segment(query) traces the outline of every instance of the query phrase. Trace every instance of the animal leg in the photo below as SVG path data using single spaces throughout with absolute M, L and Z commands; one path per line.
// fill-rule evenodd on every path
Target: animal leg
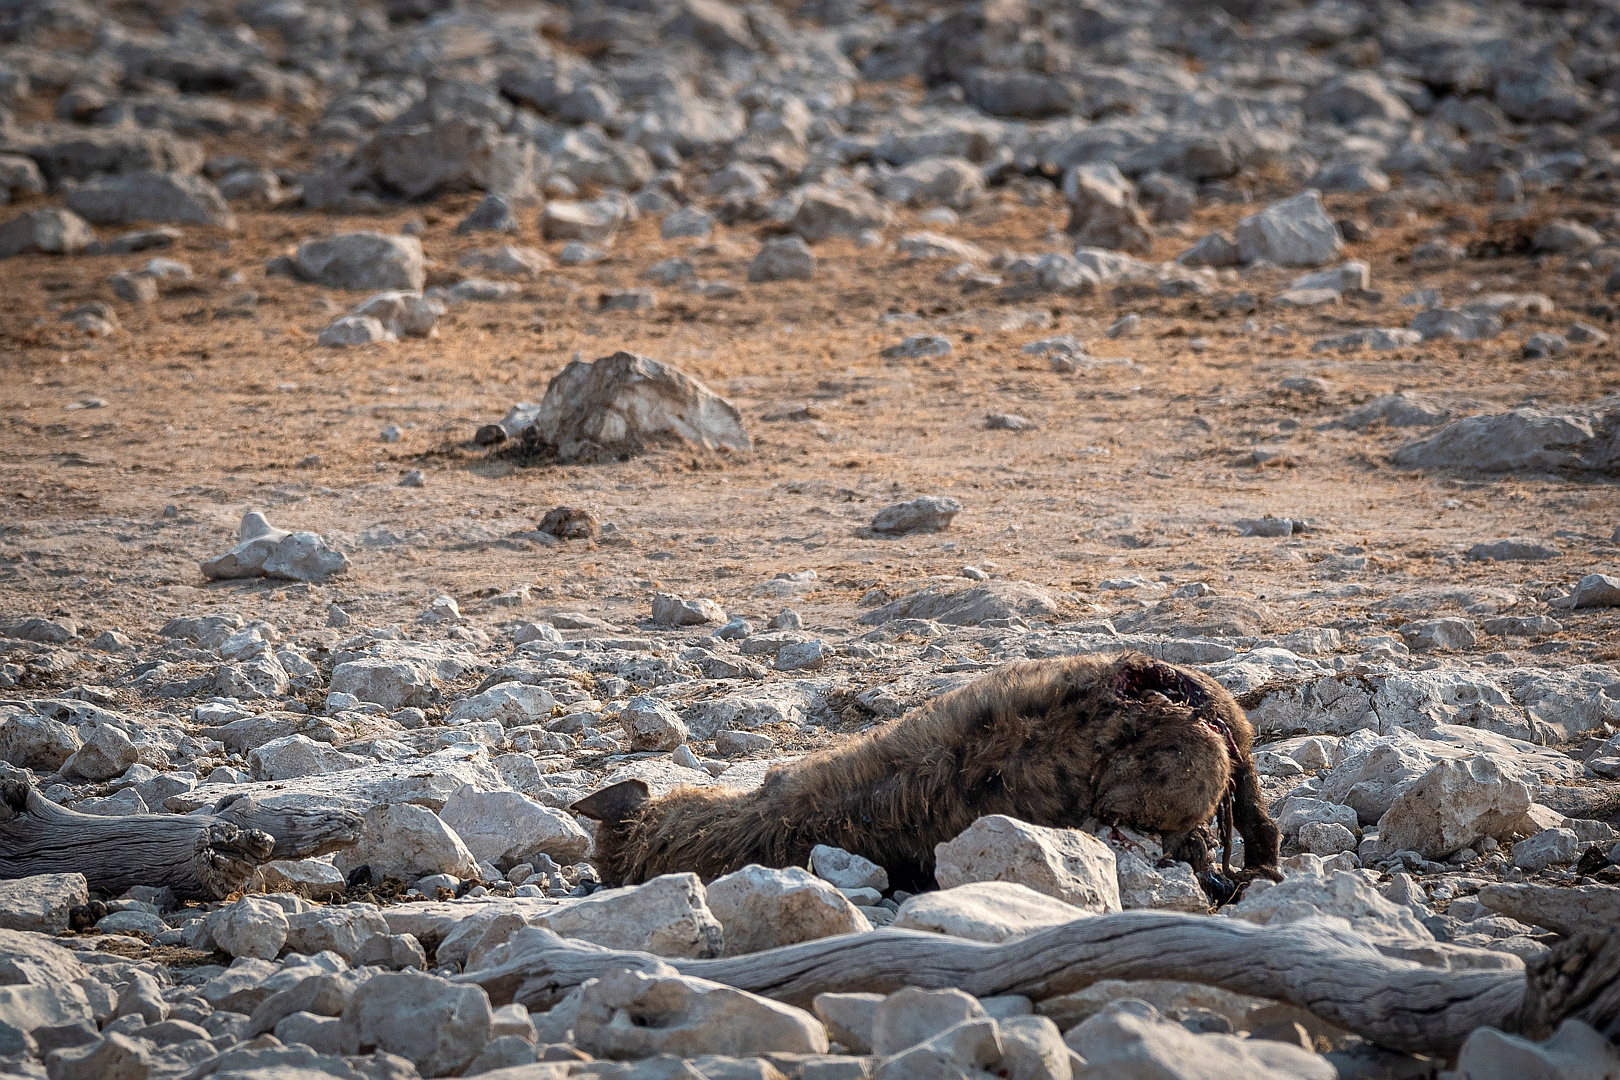
M 1250 763 L 1245 762 L 1237 767 L 1234 797 L 1232 801 L 1235 824 L 1245 843 L 1245 869 L 1252 870 L 1275 867 L 1280 858 L 1280 832 L 1268 814 L 1263 801 L 1255 771 Z
M 1211 865 L 1209 840 L 1203 827 L 1196 827 L 1191 829 L 1179 832 L 1167 833 L 1162 836 L 1162 846 L 1166 855 L 1173 860 L 1188 863 L 1197 874 L 1207 873 Z

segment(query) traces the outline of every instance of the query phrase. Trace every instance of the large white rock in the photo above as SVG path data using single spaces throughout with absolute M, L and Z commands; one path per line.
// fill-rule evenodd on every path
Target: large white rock
M 225 554 L 201 564 L 203 575 L 213 581 L 265 577 L 314 583 L 323 583 L 346 572 L 350 563 L 343 553 L 330 548 L 320 536 L 311 532 L 289 532 L 270 526 L 261 512 L 247 512 L 240 525 L 238 544 Z
M 562 936 L 576 938 L 612 949 L 650 952 L 656 955 L 689 958 L 718 957 L 724 946 L 724 929 L 707 905 L 705 888 L 695 873 L 682 873 L 659 876 L 642 885 L 602 890 L 539 919 L 538 924 Z
M 773 869 L 751 864 L 733 873 L 717 878 L 706 887 L 708 907 L 724 928 L 724 955 L 735 956 L 824 937 L 869 931 L 872 924 L 837 888 L 800 868 Z
M 797 236 L 767 238 L 749 264 L 747 275 L 749 282 L 756 283 L 814 279 L 817 261 L 804 239 Z
M 1352 829 L 1343 824 L 1334 822 L 1310 822 L 1301 827 L 1298 834 L 1298 843 L 1303 850 L 1319 856 L 1329 857 L 1344 852 L 1354 852 L 1360 840 Z
M 1157 865 L 1162 854 L 1155 849 L 1152 860 L 1123 846 L 1115 851 L 1120 902 L 1123 909 L 1175 910 L 1198 914 L 1208 912 L 1209 900 L 1198 883 L 1196 876 L 1188 864 L 1178 862 L 1162 867 Z
M 605 198 L 592 201 L 580 202 L 550 201 L 542 212 L 541 223 L 542 234 L 549 240 L 574 240 L 589 243 L 598 243 L 611 239 L 626 218 L 627 204 L 619 200 Z
M 437 335 L 437 320 L 445 311 L 445 306 L 441 300 L 427 298 L 418 293 L 395 290 L 375 294 L 354 311 L 354 315 L 376 319 L 389 333 L 397 336 L 431 337 Z
M 1056 1024 L 1046 1017 L 1030 1015 L 998 1017 L 996 1025 L 1002 1048 L 1002 1057 L 998 1068 L 991 1070 L 998 1076 L 1005 1071 L 1008 1075 L 1033 1080 L 1065 1080 L 1073 1077 L 1074 1057 L 1063 1041 L 1061 1033 Z
M 1290 871 L 1284 881 L 1256 891 L 1252 882 L 1242 901 L 1223 908 L 1222 914 L 1263 925 L 1278 925 L 1323 915 L 1345 918 L 1356 932 L 1376 944 L 1405 949 L 1432 943 L 1434 938 L 1409 907 L 1388 901 L 1357 873 L 1337 870 L 1324 877 L 1319 870 Z
M 340 898 L 345 890 L 345 877 L 330 862 L 312 858 L 292 860 L 275 860 L 262 864 L 255 870 L 252 887 L 256 891 L 291 894 L 317 900 L 328 901 Z
M 677 713 L 666 703 L 654 697 L 643 695 L 631 699 L 621 709 L 617 719 L 629 738 L 630 748 L 633 752 L 661 752 L 672 751 L 686 742 L 688 729 Z
M 1573 830 L 1565 828 L 1548 828 L 1516 843 L 1513 850 L 1513 862 L 1516 867 L 1533 872 L 1546 869 L 1550 866 L 1567 864 L 1580 858 L 1585 846 Z
M 469 782 L 483 789 L 503 789 L 502 773 L 493 765 L 483 746 L 471 743 L 458 743 L 446 749 L 405 761 L 384 763 L 323 776 L 305 777 L 277 783 L 274 787 L 220 782 L 204 784 L 164 799 L 164 807 L 173 813 L 188 813 L 231 795 L 250 794 L 276 810 L 345 809 L 361 813 L 379 804 L 409 802 L 432 808 L 441 807 L 452 793 Z
M 277 781 L 313 775 L 325 775 L 371 764 L 369 759 L 340 751 L 326 743 L 318 742 L 305 735 L 295 733 L 266 743 L 250 751 L 246 758 L 256 780 Z
M 774 1053 L 797 1054 L 825 1054 L 828 1050 L 827 1034 L 821 1023 L 805 1011 L 714 982 L 672 974 L 649 974 L 620 967 L 584 984 L 574 1028 L 578 1047 L 598 1057 L 637 1059 L 667 1054 L 688 1058 L 711 1054 L 745 1057 Z
M 62 765 L 62 773 L 91 780 L 109 780 L 124 773 L 131 765 L 142 764 L 158 768 L 168 766 L 167 752 L 138 725 L 116 716 L 105 715 L 98 718 L 94 729 L 85 737 L 79 750 Z
M 502 134 L 495 125 L 462 115 L 441 117 L 429 124 L 388 125 L 355 151 L 352 168 L 380 187 L 414 200 L 446 190 L 478 189 L 518 197 L 533 195 L 536 147 L 529 138 Z
M 40 1028 L 94 1021 L 93 1011 L 84 989 L 74 983 L 48 985 L 34 984 L 0 986 L 0 1055 L 31 1054 L 37 1047 L 31 1035 Z
M 286 948 L 291 952 L 310 955 L 331 951 L 351 962 L 356 962 L 374 937 L 390 935 L 389 925 L 374 905 L 349 904 L 340 906 L 315 907 L 288 915 Z
M 1067 1033 L 1064 1042 L 1084 1058 L 1088 1067 L 1081 1076 L 1130 1080 L 1338 1080 L 1338 1071 L 1326 1059 L 1297 1047 L 1267 1040 L 1245 1039 L 1223 1034 L 1194 1034 L 1178 1023 L 1164 1019 L 1150 1004 L 1128 1000 L 1115 1003 Z
M 144 1080 L 154 1073 L 153 1053 L 146 1044 L 115 1030 L 106 1034 L 98 1041 L 78 1046 L 64 1047 L 50 1052 L 51 1067 L 47 1074 L 53 1080 Z
M 1528 924 L 1543 926 L 1559 934 L 1570 936 L 1585 928 L 1620 923 L 1620 889 L 1604 885 L 1574 886 L 1551 886 L 1523 883 L 1486 885 L 1479 893 L 1479 902 L 1493 911 Z
M 1554 413 L 1523 406 L 1500 414 L 1471 416 L 1451 422 L 1431 436 L 1404 444 L 1390 455 L 1391 463 L 1402 468 L 1447 468 L 1475 472 L 1502 472 L 1529 469 L 1544 471 L 1587 468 L 1604 453 L 1604 441 L 1595 433 L 1591 417 L 1568 413 Z
M 1078 991 L 1044 999 L 1038 1005 L 1039 1014 L 1050 1017 L 1064 1031 L 1072 1029 L 1117 1001 L 1135 999 L 1146 1002 L 1166 1015 L 1179 1010 L 1207 1010 L 1225 1017 L 1237 1031 L 1250 1028 L 1249 1015 L 1256 1010 L 1273 1006 L 1274 1002 L 1196 983 L 1168 980 L 1101 980 Z
M 831 1039 L 855 1054 L 869 1054 L 877 1007 L 885 1000 L 885 994 L 862 992 L 858 993 L 824 993 L 816 995 L 812 1002 L 812 1011 L 826 1026 Z
M 983 816 L 952 840 L 935 846 L 935 877 L 943 888 L 981 881 L 1011 881 L 1086 910 L 1103 913 L 1122 910 L 1114 854 L 1104 843 L 1083 832 L 1032 825 L 1004 815 Z
M 489 861 L 504 870 L 523 862 L 536 863 L 543 854 L 566 866 L 584 859 L 590 845 L 590 837 L 570 814 L 537 803 L 516 791 L 483 792 L 467 784 L 451 795 L 438 815 L 464 843 L 478 861 Z
M 462 879 L 478 877 L 477 859 L 454 831 L 431 810 L 407 802 L 372 807 L 364 814 L 360 840 L 356 846 L 339 853 L 339 869 L 369 865 L 375 877 L 394 876 L 409 882 L 434 874 L 449 874 Z
M 887 996 L 874 1010 L 870 1044 L 873 1052 L 882 1056 L 890 1056 L 927 1041 L 963 1022 L 985 1019 L 989 1016 L 976 998 L 958 989 L 930 990 L 908 987 Z
M 896 536 L 919 532 L 937 532 L 947 530 L 962 508 L 960 501 L 949 496 L 925 496 L 884 507 L 873 517 L 870 528 L 875 535 Z
M 810 853 L 810 870 L 839 889 L 851 889 L 870 888 L 882 892 L 888 891 L 889 881 L 886 870 L 881 866 L 863 857 L 829 845 L 815 845 Z
M 999 1020 L 981 1016 L 963 1021 L 878 1062 L 874 1080 L 956 1080 L 961 1077 L 1009 1076 L 1027 1080 L 1069 1080 L 1073 1075 L 1073 1056 L 1064 1044 L 1056 1026 L 1044 1017 L 1020 1016 Z
M 89 903 L 87 880 L 81 873 L 45 874 L 0 881 L 0 930 L 27 931 L 55 934 L 68 930 L 70 909 Z
M 1466 1080 L 1613 1080 L 1620 1075 L 1620 1051 L 1602 1035 L 1580 1020 L 1571 1018 L 1564 1021 L 1552 1037 L 1540 1043 L 1488 1027 L 1480 1027 L 1470 1034 L 1459 1054 L 1456 1074 Z
M 910 163 L 881 179 L 883 197 L 914 207 L 942 205 L 961 210 L 972 206 L 984 192 L 985 186 L 982 171 L 972 163 L 960 157 L 924 157 Z
M 1442 859 L 1482 838 L 1507 839 L 1533 803 L 1531 788 L 1522 780 L 1507 774 L 1493 757 L 1481 754 L 1462 760 L 1440 761 L 1402 793 L 1379 821 L 1378 850 L 1388 853 L 1413 849 L 1429 859 Z
M 672 365 L 622 351 L 596 361 L 573 361 L 551 380 L 531 422 L 520 430 L 524 439 L 554 451 L 560 460 L 611 460 L 661 442 L 691 443 L 711 449 L 748 450 L 753 446 L 736 407 Z
M 362 701 L 379 705 L 391 711 L 406 707 L 420 707 L 433 704 L 438 699 L 440 681 L 432 665 L 425 661 L 407 657 L 363 657 L 335 665 L 329 686 L 329 692 L 350 694 Z
M 456 724 L 478 720 L 496 720 L 507 728 L 542 723 L 551 718 L 556 702 L 552 694 L 540 687 L 513 682 L 499 684 L 456 703 L 446 714 L 445 723 Z
M 70 210 L 52 207 L 45 207 L 24 213 L 0 225 L 0 258 L 32 253 L 71 254 L 82 250 L 95 240 L 94 232 L 84 220 Z
M 30 714 L 19 709 L 0 712 L 0 761 L 41 772 L 55 772 L 82 746 L 79 734 L 73 727 L 49 717 Z
M 1398 123 L 1411 121 L 1412 110 L 1403 99 L 1393 92 L 1378 74 L 1368 71 L 1354 71 L 1329 80 L 1309 93 L 1301 104 L 1309 120 L 1348 126 L 1361 119 L 1370 118 Z
M 1147 217 L 1137 202 L 1135 187 L 1112 162 L 1091 162 L 1072 166 L 1063 179 L 1063 193 L 1070 209 L 1066 228 L 1078 245 L 1145 254 L 1151 250 L 1152 238 Z
M 1420 739 L 1399 728 L 1383 737 L 1364 731 L 1344 739 L 1335 752 L 1333 767 L 1321 776 L 1321 799 L 1353 808 L 1361 824 L 1374 824 L 1407 791 L 1439 762 L 1476 757 L 1488 758 L 1504 775 L 1523 782 L 1534 794 L 1542 780 L 1574 779 L 1570 758 L 1491 733 L 1449 725 L 1437 725 L 1433 739 Z M 1335 820 L 1322 815 L 1313 815 L 1317 820 Z M 1281 808 L 1285 816 L 1289 813 L 1289 804 Z
M 1276 823 L 1284 837 L 1295 837 L 1304 826 L 1315 824 L 1339 824 L 1353 831 L 1361 825 L 1357 813 L 1353 807 L 1306 796 L 1289 796 L 1284 798 L 1276 813 Z
M 889 210 L 867 191 L 857 188 L 835 188 L 819 185 L 809 185 L 803 188 L 798 208 L 790 224 L 792 231 L 811 243 L 839 237 L 854 239 L 865 230 L 885 228 L 892 221 Z
M 215 185 L 204 177 L 171 172 L 141 171 L 90 180 L 68 192 L 65 201 L 66 208 L 92 224 L 118 224 L 142 221 L 208 224 L 234 230 L 236 219 Z
M 1240 220 L 1234 233 L 1241 260 L 1247 263 L 1262 259 L 1286 267 L 1323 265 L 1335 259 L 1344 246 L 1332 219 L 1322 206 L 1319 193 L 1308 189 L 1293 197 L 1273 204 L 1263 210 Z
M 289 925 L 285 912 L 279 904 L 263 898 L 244 897 L 234 903 L 210 913 L 206 920 L 207 933 L 217 946 L 235 957 L 249 957 L 268 960 L 274 960 L 287 940 Z
M 272 987 L 269 982 L 280 970 L 275 962 L 239 957 L 225 972 L 204 983 L 197 993 L 214 1008 L 250 1014 L 261 1004 L 284 987 Z
M 856 622 L 868 625 L 903 619 L 924 619 L 957 626 L 977 626 L 988 620 L 1018 618 L 1046 618 L 1057 614 L 1061 609 L 1059 597 L 1048 589 L 1027 582 L 1009 581 L 991 581 L 982 585 L 964 588 L 942 583 L 929 586 L 863 614 Z M 939 513 L 953 515 L 961 509 L 954 499 L 928 499 L 895 506 L 911 507 L 920 502 L 948 503 L 957 505 L 936 507 Z M 913 522 L 918 519 L 908 512 L 904 517 Z M 876 519 L 872 527 L 876 531 L 882 522 Z
M 487 993 L 477 985 L 459 985 L 437 977 L 411 972 L 377 974 L 359 987 L 342 1014 L 343 1042 L 359 1054 L 380 1050 L 410 1059 L 424 1077 L 443 1076 L 466 1065 L 491 1040 L 492 1012 Z
M 397 340 L 397 334 L 375 317 L 358 314 L 347 314 L 336 319 L 319 334 L 317 344 L 323 347 L 339 348 L 391 342 Z
M 332 288 L 359 290 L 397 290 L 420 292 L 425 282 L 425 261 L 420 241 L 416 237 L 359 231 L 304 242 L 298 247 L 294 260 L 294 272 L 303 280 Z
M 978 1077 L 995 1075 L 996 1066 L 1000 1064 L 1003 1049 L 995 1021 L 985 1016 L 956 1024 L 922 1042 L 901 1050 L 881 1061 L 875 1074 L 876 1080 L 955 1080 L 959 1077 Z
M 1013 882 L 992 881 L 971 883 L 914 895 L 903 902 L 891 925 L 898 928 L 922 930 L 979 941 L 998 942 L 1096 914 Z

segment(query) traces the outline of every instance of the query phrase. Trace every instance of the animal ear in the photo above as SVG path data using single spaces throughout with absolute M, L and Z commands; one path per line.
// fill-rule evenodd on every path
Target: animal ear
M 611 825 L 620 825 L 636 815 L 650 800 L 650 789 L 644 781 L 639 779 L 629 779 L 613 785 L 577 801 L 570 806 L 571 811 L 582 816 Z

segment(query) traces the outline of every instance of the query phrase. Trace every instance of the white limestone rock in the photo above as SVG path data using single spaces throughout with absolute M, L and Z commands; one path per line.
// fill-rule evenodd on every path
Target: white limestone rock
M 752 864 L 738 871 L 717 878 L 706 887 L 708 907 L 724 928 L 724 956 L 736 956 L 814 939 L 872 930 L 871 923 L 837 888 L 797 866 L 778 870 Z
M 795 1054 L 826 1054 L 829 1045 L 824 1025 L 803 1010 L 713 982 L 669 973 L 648 973 L 621 967 L 583 985 L 574 1029 L 578 1047 L 596 1056 L 623 1059 L 638 1059 L 665 1054 L 688 1058 L 711 1054 L 747 1057 L 774 1053 Z
M 544 688 L 514 682 L 499 684 L 455 703 L 445 715 L 445 724 L 456 724 L 481 720 L 494 720 L 509 728 L 543 723 L 551 719 L 556 705 L 555 697 Z
M 1065 1035 L 1064 1042 L 1087 1062 L 1087 1074 L 1152 1077 L 1156 1080 L 1338 1080 L 1338 1070 L 1322 1056 L 1277 1041 L 1244 1039 L 1224 1034 L 1196 1034 L 1165 1018 L 1145 1002 L 1127 1000 L 1112 1004 Z
M 87 880 L 81 873 L 32 875 L 28 877 L 0 880 L 0 930 L 29 931 L 50 934 L 58 934 L 68 929 L 70 909 L 89 903 Z
M 712 450 L 744 451 L 753 447 L 736 406 L 670 364 L 622 351 L 595 361 L 574 360 L 552 379 L 531 421 L 519 431 L 522 438 L 554 452 L 560 461 L 617 460 L 622 454 L 639 452 L 652 444 L 671 442 L 693 444 Z
M 649 952 L 655 955 L 688 958 L 709 958 L 722 954 L 725 935 L 721 924 L 707 905 L 706 890 L 695 874 L 682 873 L 659 876 L 641 885 L 602 890 L 541 917 L 537 924 L 562 936 L 576 938 L 611 949 Z
M 886 996 L 874 1011 L 870 1046 L 874 1054 L 890 1056 L 925 1042 L 965 1022 L 988 1019 L 988 1015 L 976 998 L 958 989 L 929 990 L 909 987 Z
M 1242 900 L 1222 909 L 1223 915 L 1263 925 L 1277 925 L 1325 915 L 1346 919 L 1353 930 L 1375 944 L 1405 949 L 1432 944 L 1434 937 L 1408 906 L 1396 904 L 1384 898 L 1358 873 L 1338 870 L 1324 876 L 1317 865 L 1309 869 L 1288 872 L 1284 881 L 1256 891 L 1253 882 Z
M 394 803 L 373 807 L 365 812 L 359 844 L 339 853 L 339 870 L 369 864 L 375 877 L 396 876 L 409 883 L 434 874 L 449 874 L 462 879 L 478 877 L 477 859 L 454 831 L 429 808 L 408 803 Z
M 373 937 L 390 934 L 389 925 L 375 906 L 367 904 L 349 904 L 338 906 L 315 907 L 287 915 L 287 934 L 286 947 L 289 952 L 312 956 L 325 952 L 333 953 L 352 963 L 357 961 Z
M 1121 911 L 1119 886 L 1114 855 L 1105 844 L 1084 832 L 1035 826 L 1004 815 L 991 815 L 981 818 L 953 840 L 935 846 L 936 878 L 943 888 L 981 881 L 1011 881 L 1086 910 L 1101 913 Z
M 515 791 L 484 792 L 466 784 L 451 795 L 438 816 L 463 841 L 476 860 L 490 862 L 504 870 L 523 862 L 536 863 L 543 854 L 566 866 L 583 860 L 589 849 L 590 837 L 570 814 L 540 804 Z
M 412 972 L 378 974 L 362 984 L 342 1013 L 343 1042 L 361 1054 L 380 1049 L 409 1059 L 423 1076 L 442 1076 L 466 1066 L 491 1039 L 492 1011 L 486 992 L 476 985 L 459 985 L 438 977 Z
M 631 752 L 671 752 L 686 742 L 689 730 L 673 708 L 666 703 L 654 697 L 644 695 L 630 699 L 621 709 L 618 717 L 619 723 L 628 736 Z M 660 594 L 654 601 L 655 610 L 664 594 Z M 712 601 L 697 601 L 703 604 L 712 604 Z
M 815 845 L 810 853 L 810 868 L 813 873 L 840 889 L 852 889 L 871 888 L 881 893 L 888 891 L 889 883 L 887 872 L 883 867 L 863 857 L 829 845 Z
M 311 532 L 289 532 L 271 527 L 261 512 L 250 512 L 244 515 L 239 532 L 239 543 L 225 554 L 201 564 L 203 575 L 213 581 L 259 577 L 266 577 L 313 583 L 323 583 L 346 572 L 350 563 L 344 554 L 329 547 L 321 537 Z
M 285 913 L 279 904 L 262 898 L 244 897 L 234 903 L 209 914 L 206 920 L 207 933 L 217 946 L 236 958 L 243 956 L 267 960 L 274 960 L 286 942 L 289 924 Z
M 971 883 L 914 895 L 902 904 L 891 925 L 898 928 L 920 930 L 985 942 L 999 942 L 1097 914 L 1013 882 L 991 881 Z
M 1539 1043 L 1527 1038 L 1486 1027 L 1476 1029 L 1463 1044 L 1457 1060 L 1457 1074 L 1470 1080 L 1609 1080 L 1620 1075 L 1620 1051 L 1600 1033 L 1578 1019 L 1571 1018 L 1564 1021 L 1551 1038 Z
M 1513 849 L 1513 866 L 1531 872 L 1538 872 L 1552 866 L 1565 865 L 1574 861 L 1580 857 L 1586 846 L 1571 828 L 1548 828 L 1515 843 Z
M 295 733 L 266 743 L 248 752 L 247 761 L 255 779 L 262 781 L 278 781 L 307 776 L 326 775 L 371 764 L 370 759 L 342 752 L 326 743 L 318 742 L 303 734 Z
M 1272 204 L 1261 211 L 1238 221 L 1234 234 L 1241 260 L 1246 263 L 1262 259 L 1284 267 L 1316 266 L 1332 261 L 1343 248 L 1343 242 L 1332 219 L 1323 208 L 1319 193 L 1308 189 L 1295 196 Z
M 371 231 L 359 231 L 306 241 L 299 246 L 293 260 L 293 272 L 302 280 L 332 288 L 355 290 L 396 290 L 420 292 L 425 282 L 425 261 L 420 241 L 414 236 L 388 235 Z
M 1506 772 L 1493 756 L 1476 755 L 1468 759 L 1440 761 L 1398 796 L 1378 823 L 1380 852 L 1416 851 L 1428 859 L 1442 859 L 1482 838 L 1507 839 L 1533 803 L 1530 785 Z

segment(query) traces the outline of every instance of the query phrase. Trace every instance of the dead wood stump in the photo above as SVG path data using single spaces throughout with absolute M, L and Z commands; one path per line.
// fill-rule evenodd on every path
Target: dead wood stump
M 178 899 L 218 900 L 245 887 L 255 866 L 272 856 L 276 837 L 213 815 L 171 815 L 159 814 L 104 817 L 79 813 L 51 803 L 26 782 L 0 780 L 0 879 L 15 879 L 39 874 L 81 873 L 94 893 L 116 897 L 137 884 L 171 888 Z

